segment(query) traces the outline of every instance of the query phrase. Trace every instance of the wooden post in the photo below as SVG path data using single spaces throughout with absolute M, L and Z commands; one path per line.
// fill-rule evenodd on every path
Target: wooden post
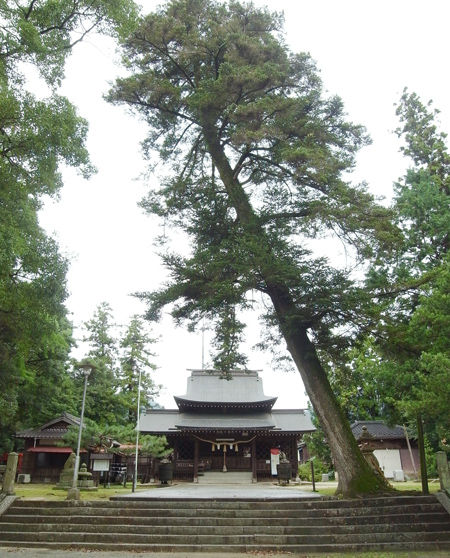
M 312 491 L 314 492 L 316 491 L 315 486 L 315 480 L 314 467 L 314 463 L 312 458 L 310 461 L 311 468 L 312 486 Z
M 252 439 L 251 451 L 251 455 L 252 475 L 252 482 L 255 483 L 257 482 L 257 466 L 256 445 L 256 439 Z
M 422 486 L 422 490 L 423 494 L 429 494 L 428 482 L 426 462 L 425 453 L 425 449 L 423 427 L 422 418 L 419 414 L 417 417 L 418 445 L 419 445 L 420 467 L 421 479 Z
M 194 477 L 193 479 L 194 483 L 198 483 L 198 474 L 199 454 L 199 442 L 196 438 L 194 441 Z

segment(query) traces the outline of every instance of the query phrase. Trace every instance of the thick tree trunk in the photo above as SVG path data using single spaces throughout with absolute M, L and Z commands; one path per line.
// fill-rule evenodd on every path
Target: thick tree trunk
M 359 494 L 379 492 L 388 488 L 387 482 L 374 473 L 361 454 L 346 418 L 332 390 L 326 374 L 318 358 L 314 346 L 308 337 L 306 325 L 302 322 L 301 314 L 290 296 L 288 287 L 281 282 L 277 275 L 277 260 L 267 241 L 265 231 L 261 226 L 244 189 L 234 176 L 232 169 L 217 136 L 213 123 L 208 123 L 205 115 L 203 130 L 209 152 L 224 184 L 231 203 L 235 209 L 239 220 L 248 233 L 254 236 L 258 246 L 264 247 L 265 253 L 263 258 L 259 257 L 261 274 L 264 280 L 278 318 L 281 330 L 293 359 L 299 371 L 312 404 L 327 438 L 339 477 L 338 491 L 349 497 Z
M 269 293 L 274 306 L 287 347 L 300 373 L 307 392 L 327 439 L 339 477 L 338 492 L 350 497 L 362 493 L 372 493 L 389 489 L 386 481 L 375 474 L 362 455 L 345 416 L 332 390 L 327 376 L 319 360 L 313 343 L 309 340 L 306 328 L 301 324 L 295 324 L 298 319 L 295 305 L 286 303 L 273 288 L 269 288 Z

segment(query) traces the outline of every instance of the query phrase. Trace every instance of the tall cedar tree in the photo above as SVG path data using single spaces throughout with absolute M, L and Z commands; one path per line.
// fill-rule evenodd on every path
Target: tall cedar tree
M 368 141 L 362 128 L 346 121 L 339 97 L 324 98 L 316 68 L 309 55 L 290 53 L 281 36 L 282 17 L 249 4 L 216 2 L 212 0 L 175 0 L 146 17 L 124 45 L 124 62 L 131 76 L 118 80 L 109 95 L 110 102 L 130 105 L 142 116 L 151 129 L 143 147 L 150 160 L 155 149 L 171 169 L 159 190 L 150 193 L 143 204 L 146 209 L 187 232 L 192 240 L 192 256 L 184 257 L 166 252 L 163 257 L 173 279 L 164 290 L 143 295 L 149 302 L 148 317 L 157 318 L 165 304 L 176 303 L 171 314 L 178 320 L 187 319 L 196 322 L 204 316 L 229 315 L 229 305 L 247 309 L 252 304 L 247 293 L 258 291 L 273 307 L 266 320 L 276 324 L 298 369 L 329 443 L 340 480 L 339 491 L 347 496 L 384 490 L 386 483 L 372 472 L 360 453 L 348 423 L 332 391 L 316 351 L 316 345 L 337 343 L 332 328 L 346 322 L 360 297 L 345 272 L 332 268 L 326 259 L 314 257 L 308 249 L 308 240 L 320 235 L 336 235 L 362 255 L 391 234 L 384 211 L 362 187 L 351 187 L 342 176 L 353 167 L 355 152 Z M 225 338 L 239 337 L 241 324 L 231 319 Z
M 117 394 L 119 387 L 119 354 L 117 344 L 117 340 L 114 336 L 113 330 L 115 326 L 112 321 L 112 310 L 108 303 L 102 302 L 96 309 L 92 318 L 83 324 L 86 331 L 83 341 L 89 343 L 90 347 L 87 356 L 94 366 L 89 376 L 89 388 L 86 394 L 86 413 L 89 418 L 100 425 L 121 423 L 123 415 L 123 409 Z M 84 381 L 84 376 L 80 374 L 77 378 L 81 388 Z
M 136 424 L 137 416 L 137 406 L 139 378 L 141 374 L 141 392 L 140 405 L 143 409 L 152 407 L 153 398 L 158 395 L 160 386 L 156 385 L 150 375 L 150 371 L 156 370 L 156 366 L 150 361 L 154 354 L 151 350 L 151 346 L 155 341 L 146 330 L 145 323 L 137 316 L 133 316 L 120 342 L 122 353 L 120 360 L 121 368 L 119 376 L 119 397 L 124 410 L 123 420 L 132 424 Z
M 0 449 L 10 449 L 11 434 L 19 428 L 44 422 L 62 406 L 73 411 L 72 388 L 66 365 L 72 342 L 65 305 L 67 261 L 60 255 L 56 242 L 39 226 L 38 213 L 44 196 L 56 197 L 62 185 L 61 165 L 75 166 L 84 177 L 93 172 L 85 145 L 87 125 L 68 100 L 57 93 L 64 74 L 64 64 L 74 45 L 94 30 L 118 36 L 130 32 L 134 21 L 135 5 L 130 0 L 3 0 L 0 4 L 0 356 Z M 48 87 L 48 96 L 42 99 L 33 94 L 30 66 L 38 73 Z M 38 393 L 45 393 L 47 397 L 37 398 Z
M 448 448 L 450 425 L 448 409 L 449 392 L 450 336 L 449 257 L 448 253 L 450 212 L 449 196 L 450 188 L 450 155 L 447 144 L 447 135 L 439 130 L 437 111 L 430 102 L 424 104 L 416 94 L 405 90 L 397 107 L 400 125 L 396 132 L 402 142 L 402 151 L 412 162 L 406 173 L 395 185 L 394 210 L 403 239 L 391 258 L 381 251 L 370 271 L 367 280 L 369 288 L 376 292 L 378 305 L 381 310 L 381 317 L 372 354 L 382 362 L 374 368 L 373 381 L 384 390 L 384 397 L 393 420 L 415 420 L 418 415 L 423 417 L 428 431 L 442 447 Z

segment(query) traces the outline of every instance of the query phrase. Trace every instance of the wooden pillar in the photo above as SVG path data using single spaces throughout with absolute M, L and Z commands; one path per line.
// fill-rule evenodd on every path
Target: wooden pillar
M 252 440 L 251 450 L 251 454 L 252 472 L 252 482 L 256 483 L 257 481 L 257 468 L 256 443 L 256 439 Z
M 198 483 L 198 474 L 199 454 L 199 443 L 198 439 L 195 438 L 194 443 L 194 477 L 193 479 L 194 483 Z
M 417 428 L 418 440 L 420 463 L 420 470 L 422 489 L 422 493 L 426 495 L 429 494 L 428 480 L 426 460 L 423 428 L 423 424 L 421 415 L 417 415 Z

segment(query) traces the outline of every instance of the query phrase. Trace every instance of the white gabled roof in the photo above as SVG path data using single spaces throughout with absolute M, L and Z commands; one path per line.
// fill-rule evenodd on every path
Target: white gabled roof
M 145 433 L 166 434 L 187 430 L 268 430 L 282 432 L 310 432 L 315 430 L 308 411 L 300 409 L 273 410 L 268 413 L 264 412 L 258 413 L 229 413 L 225 414 L 209 413 L 185 413 L 178 410 L 166 410 L 157 409 L 149 410 L 140 417 L 140 431 Z

